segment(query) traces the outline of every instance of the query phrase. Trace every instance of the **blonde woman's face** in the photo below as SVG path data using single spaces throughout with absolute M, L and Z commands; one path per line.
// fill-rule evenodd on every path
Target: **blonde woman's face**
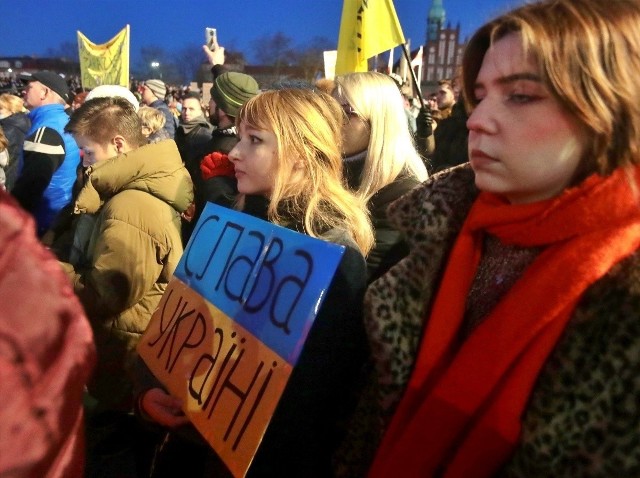
M 537 66 L 523 51 L 520 34 L 512 33 L 495 42 L 485 55 L 474 86 L 474 93 L 477 104 L 467 121 L 470 164 L 475 173 L 475 182 L 480 190 L 501 194 L 512 203 L 529 203 L 557 196 L 572 183 L 587 143 L 587 136 L 577 123 L 561 106 L 544 84 Z
M 277 168 L 277 138 L 273 132 L 265 131 L 252 128 L 244 122 L 240 122 L 238 130 L 239 141 L 229 153 L 229 158 L 234 165 L 238 191 L 242 194 L 259 195 L 269 198 L 273 192 Z
M 342 129 L 343 149 L 343 156 L 348 157 L 363 152 L 368 148 L 370 137 L 370 126 L 368 121 L 361 117 L 349 103 L 342 97 L 334 93 L 334 97 L 340 104 L 345 114 L 345 118 Z

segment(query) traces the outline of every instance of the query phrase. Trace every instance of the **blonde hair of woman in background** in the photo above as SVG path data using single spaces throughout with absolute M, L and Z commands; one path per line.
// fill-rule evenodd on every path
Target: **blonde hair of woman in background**
M 404 107 L 404 100 L 396 83 L 391 77 L 377 72 L 361 72 L 336 77 L 333 95 L 344 109 L 343 128 L 343 170 L 347 184 L 367 205 L 375 231 L 375 246 L 367 258 L 369 282 L 374 281 L 407 254 L 408 250 L 400 233 L 388 222 L 386 210 L 391 203 L 415 187 L 427 178 L 427 170 L 414 145 L 413 136 L 410 132 Z

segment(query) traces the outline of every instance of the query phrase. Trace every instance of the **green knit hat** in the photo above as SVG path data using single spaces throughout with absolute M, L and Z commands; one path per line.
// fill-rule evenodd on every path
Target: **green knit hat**
M 210 91 L 212 97 L 218 107 L 228 115 L 235 118 L 242 105 L 254 96 L 259 93 L 259 88 L 258 84 L 254 78 L 246 74 L 235 72 L 226 72 L 217 77 Z

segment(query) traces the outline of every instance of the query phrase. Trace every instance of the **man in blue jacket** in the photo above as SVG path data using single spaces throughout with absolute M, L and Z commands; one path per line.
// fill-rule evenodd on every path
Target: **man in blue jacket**
M 72 136 L 63 130 L 69 120 L 65 110 L 70 98 L 69 88 L 65 80 L 56 73 L 48 71 L 40 71 L 22 78 L 27 84 L 23 94 L 25 105 L 30 111 L 31 128 L 27 133 L 24 144 L 21 171 L 16 183 L 11 192 L 23 208 L 32 214 L 36 221 L 38 237 L 46 232 L 59 211 L 70 203 L 72 196 L 72 189 L 77 176 L 76 171 L 80 161 L 80 152 Z

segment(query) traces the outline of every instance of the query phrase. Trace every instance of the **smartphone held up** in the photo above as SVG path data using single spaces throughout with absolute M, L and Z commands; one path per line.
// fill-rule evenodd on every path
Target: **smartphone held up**
M 217 38 L 217 30 L 214 28 L 207 27 L 206 29 L 205 27 L 205 34 L 206 44 L 211 51 L 212 51 L 216 49 L 218 45 Z

